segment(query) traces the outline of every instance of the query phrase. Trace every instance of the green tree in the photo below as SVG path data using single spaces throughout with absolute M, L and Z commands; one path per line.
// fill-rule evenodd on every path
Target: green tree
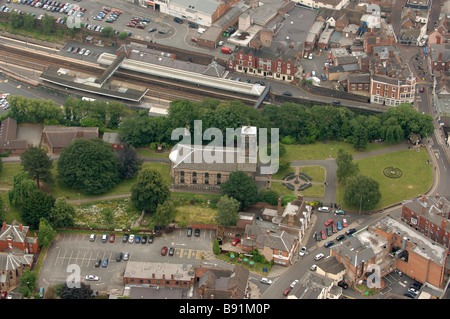
M 139 156 L 135 149 L 131 145 L 127 145 L 115 152 L 118 164 L 119 175 L 121 179 L 128 179 L 136 176 L 141 169 L 143 160 Z
M 216 218 L 216 222 L 221 225 L 226 226 L 235 226 L 239 218 L 239 211 L 240 203 L 235 199 L 226 195 L 221 196 L 219 203 L 217 205 L 218 209 Z
M 41 218 L 44 218 L 48 220 L 51 218 L 51 209 L 53 208 L 55 201 L 54 197 L 43 192 L 38 190 L 39 191 L 32 192 L 28 197 L 23 200 L 23 202 L 20 213 L 21 218 L 24 223 L 29 225 L 32 228 L 37 229 L 39 225 Z
M 102 194 L 112 189 L 120 180 L 117 159 L 111 146 L 107 143 L 100 139 L 76 139 L 73 143 L 63 149 L 57 164 L 58 177 L 66 186 L 71 187 L 87 194 Z
M 36 283 L 38 276 L 37 272 L 31 270 L 27 268 L 26 267 L 20 277 L 20 281 L 21 285 L 18 288 L 19 293 L 25 298 L 29 298 L 32 297 L 36 289 Z
M 15 11 L 12 11 L 9 16 L 9 23 L 10 27 L 14 29 L 18 29 L 22 27 L 23 25 L 23 19 L 21 15 L 19 15 L 19 13 Z
M 61 197 L 56 200 L 54 205 L 51 210 L 49 221 L 54 228 L 69 227 L 74 226 L 74 219 L 76 213 L 74 207 L 63 198 Z
M 355 129 L 353 136 L 353 146 L 357 149 L 361 151 L 366 149 L 368 142 L 368 132 L 366 128 L 362 125 L 358 125 Z
M 151 169 L 144 169 L 138 174 L 136 183 L 132 186 L 131 193 L 131 200 L 133 204 L 137 209 L 141 210 L 145 210 L 151 212 L 156 212 L 157 207 L 168 199 L 170 195 L 170 191 L 166 181 L 164 180 L 162 176 L 157 170 Z
M 219 255 L 221 253 L 221 249 L 219 243 L 217 239 L 215 239 L 213 243 L 213 252 L 215 255 Z
M 42 18 L 43 32 L 46 35 L 48 35 L 55 32 L 54 23 L 54 19 L 52 16 L 45 14 L 43 20 Z
M 342 149 L 338 149 L 338 155 L 336 159 L 337 167 L 336 175 L 337 175 L 338 182 L 344 185 L 346 184 L 348 178 L 355 176 L 359 173 L 359 169 L 357 164 L 353 162 L 353 156 Z
M 361 207 L 362 210 L 370 210 L 375 208 L 381 198 L 381 193 L 379 189 L 379 183 L 373 179 L 369 177 L 362 175 L 357 175 L 359 176 L 349 178 L 346 185 L 344 193 L 344 202 L 345 202 L 352 207 Z
M 128 33 L 124 31 L 120 32 L 118 35 L 119 39 L 122 39 L 123 40 L 127 38 L 128 37 Z
M 80 283 L 80 287 L 79 288 L 75 287 L 69 287 L 65 281 L 64 283 L 59 290 L 59 297 L 62 299 L 92 299 L 93 290 L 91 289 L 90 285 L 86 284 L 83 282 Z
M 225 183 L 221 184 L 221 194 L 226 195 L 235 199 L 240 203 L 240 208 L 246 207 L 251 205 L 257 202 L 258 196 L 258 192 L 257 187 L 252 178 L 245 173 L 241 171 L 235 171 L 230 174 L 229 179 Z
M 166 225 L 174 221 L 176 216 L 177 211 L 173 204 L 171 200 L 166 200 L 165 202 L 159 205 L 158 206 L 153 216 L 153 220 L 156 226 L 157 225 Z
M 53 185 L 53 177 L 51 171 L 53 166 L 53 162 L 43 149 L 36 147 L 29 147 L 25 152 L 21 154 L 20 159 L 25 172 L 27 172 L 30 177 L 31 178 L 36 181 L 37 186 L 40 190 L 40 183 L 41 181 L 49 185 Z
M 23 15 L 23 25 L 26 30 L 34 30 L 35 26 L 35 21 L 36 21 L 35 17 L 30 14 L 27 14 Z
M 114 29 L 111 27 L 104 27 L 101 32 L 102 34 L 102 36 L 110 38 L 108 37 L 111 37 L 113 34 L 114 36 Z
M 48 221 L 44 218 L 41 218 L 39 225 L 39 245 L 42 247 L 49 247 L 52 242 L 55 238 L 57 233 L 52 227 Z
M 272 189 L 262 188 L 259 193 L 258 198 L 259 201 L 262 202 L 268 203 L 268 204 L 276 206 L 278 203 L 278 199 L 280 196 L 276 191 Z
M 8 196 L 10 204 L 17 208 L 17 207 L 21 206 L 24 200 L 29 197 L 31 193 L 39 190 L 36 184 L 29 176 L 25 171 L 21 171 L 15 175 L 14 174 L 13 181 L 13 186 L 8 192 Z

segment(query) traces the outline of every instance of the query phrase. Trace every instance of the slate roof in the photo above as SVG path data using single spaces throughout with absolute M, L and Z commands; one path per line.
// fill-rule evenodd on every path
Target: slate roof
M 98 127 L 70 127 L 49 125 L 44 127 L 43 134 L 47 136 L 49 143 L 52 148 L 60 148 L 65 147 L 69 145 L 77 138 L 77 134 L 82 133 L 82 138 L 87 139 L 98 138 Z
M 359 266 L 364 262 L 368 261 L 375 257 L 375 254 L 372 248 L 363 244 L 358 237 L 352 237 L 338 245 L 334 246 L 331 248 L 336 254 L 341 256 L 345 260 L 355 267 Z
M 17 121 L 9 117 L 1 121 L 0 132 L 0 150 L 19 149 L 26 149 L 28 144 L 26 140 L 16 140 L 17 134 Z

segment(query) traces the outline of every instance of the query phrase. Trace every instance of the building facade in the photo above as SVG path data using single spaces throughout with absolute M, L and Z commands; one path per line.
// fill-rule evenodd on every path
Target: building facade
M 370 88 L 370 103 L 380 104 L 388 106 L 396 106 L 403 103 L 414 103 L 416 84 L 416 78 L 411 75 L 406 78 L 392 77 L 384 75 L 377 75 L 371 75 Z

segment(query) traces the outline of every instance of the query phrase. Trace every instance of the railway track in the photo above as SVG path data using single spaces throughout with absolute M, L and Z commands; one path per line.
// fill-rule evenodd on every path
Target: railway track
M 180 82 L 161 78 L 145 74 L 140 74 L 136 72 L 118 69 L 111 79 L 147 87 L 149 89 L 146 95 L 150 97 L 168 100 L 181 99 L 186 99 L 195 102 L 201 101 L 208 97 L 226 100 L 239 100 L 248 105 L 252 106 L 256 103 L 257 99 L 230 92 L 211 89 Z M 95 63 L 65 57 L 36 50 L 32 50 L 2 43 L 0 43 L 0 54 L 6 57 L 8 63 L 32 68 L 41 71 L 50 66 L 66 67 L 72 70 L 88 73 L 99 77 L 106 68 Z

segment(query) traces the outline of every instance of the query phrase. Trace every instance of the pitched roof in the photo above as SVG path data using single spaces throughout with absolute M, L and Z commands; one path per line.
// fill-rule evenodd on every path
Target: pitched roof
M 65 147 L 71 144 L 78 136 L 82 138 L 87 139 L 98 138 L 98 127 L 75 127 L 55 126 L 51 125 L 49 126 L 45 126 L 43 130 L 43 134 L 46 135 L 49 143 L 52 148 L 58 148 Z
M 17 134 L 17 121 L 9 117 L 1 121 L 0 132 L 0 149 L 4 150 L 13 149 L 27 149 L 27 140 L 16 140 Z

